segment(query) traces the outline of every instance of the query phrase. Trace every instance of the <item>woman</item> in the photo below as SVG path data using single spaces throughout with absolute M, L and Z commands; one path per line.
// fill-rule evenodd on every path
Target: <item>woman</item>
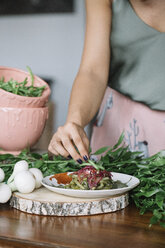
M 101 107 L 94 126 L 91 144 L 94 151 L 101 146 L 109 145 L 113 145 L 117 140 L 123 130 L 125 134 L 125 141 L 129 146 L 131 150 L 141 150 L 146 157 L 165 148 L 165 99 L 164 95 L 165 89 L 165 51 L 164 47 L 165 41 L 165 0 L 86 0 L 86 31 L 84 48 L 80 67 L 73 85 L 69 106 L 67 120 L 64 126 L 59 127 L 57 131 L 52 138 L 48 149 L 52 154 L 68 157 L 69 155 L 80 163 L 88 158 L 89 141 L 84 131 L 84 127 L 91 121 L 96 114 L 101 103 Z M 76 146 L 79 152 L 76 151 L 75 146 Z

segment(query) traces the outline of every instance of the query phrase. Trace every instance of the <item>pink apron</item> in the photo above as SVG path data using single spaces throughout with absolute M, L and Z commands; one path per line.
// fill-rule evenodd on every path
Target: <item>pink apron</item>
M 148 107 L 142 103 L 136 102 L 112 89 L 109 86 L 106 91 L 95 123 L 93 127 L 93 131 L 91 141 L 91 147 L 93 152 L 100 148 L 104 146 L 112 146 L 117 143 L 117 141 L 122 132 L 124 132 L 125 136 L 124 140 L 126 145 L 128 145 L 131 151 L 142 151 L 145 157 L 151 156 L 161 150 L 165 149 L 165 111 L 158 111 L 152 110 Z

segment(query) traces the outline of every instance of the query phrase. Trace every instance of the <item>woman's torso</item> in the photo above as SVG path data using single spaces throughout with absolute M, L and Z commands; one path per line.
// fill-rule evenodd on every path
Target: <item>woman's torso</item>
M 113 0 L 112 5 L 112 18 L 111 41 L 111 56 L 109 80 L 109 85 L 121 93 L 128 96 L 132 99 L 143 103 L 156 110 L 165 110 L 165 99 L 164 95 L 165 87 L 165 48 L 164 50 L 165 42 L 165 15 L 163 15 L 165 8 L 165 1 L 163 0 L 138 1 L 132 0 L 131 2 L 128 0 Z

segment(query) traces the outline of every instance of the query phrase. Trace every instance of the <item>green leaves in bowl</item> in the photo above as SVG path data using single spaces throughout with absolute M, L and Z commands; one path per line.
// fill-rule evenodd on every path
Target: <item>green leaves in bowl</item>
M 37 87 L 34 86 L 34 77 L 32 72 L 30 68 L 28 66 L 27 68 L 30 74 L 31 81 L 31 85 L 29 86 L 27 86 L 28 81 L 27 77 L 21 82 L 17 82 L 16 80 L 12 79 L 8 80 L 10 81 L 5 82 L 5 78 L 3 76 L 0 80 L 0 88 L 6 91 L 17 95 L 31 97 L 40 97 L 42 94 L 45 88 L 45 86 Z

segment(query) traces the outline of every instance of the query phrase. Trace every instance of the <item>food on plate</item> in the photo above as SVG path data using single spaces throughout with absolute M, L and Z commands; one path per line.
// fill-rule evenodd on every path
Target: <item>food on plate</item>
M 56 174 L 51 177 L 50 178 L 51 181 L 54 177 L 56 179 L 58 184 L 69 184 L 72 180 L 71 176 L 69 176 L 67 172 L 65 173 L 60 173 Z
M 97 190 L 114 189 L 119 188 L 128 187 L 127 184 L 123 184 L 122 182 L 118 181 L 113 181 L 112 177 L 111 172 L 104 170 L 98 170 L 96 169 L 92 166 L 87 166 L 75 172 L 71 173 L 68 175 L 67 173 L 63 173 L 55 174 L 54 176 L 50 177 L 50 180 L 56 179 L 59 186 L 57 186 L 63 188 L 68 189 L 89 190 Z

